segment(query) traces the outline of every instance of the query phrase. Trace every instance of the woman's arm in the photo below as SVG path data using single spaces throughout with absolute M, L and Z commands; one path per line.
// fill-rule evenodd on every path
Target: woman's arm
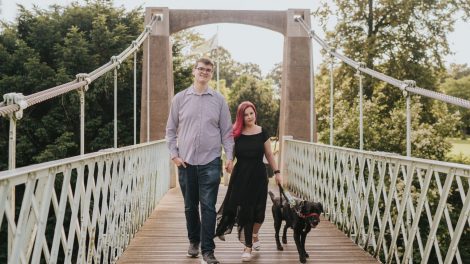
M 274 158 L 274 156 L 271 149 L 271 140 L 268 138 L 264 144 L 265 155 L 268 162 L 274 172 L 275 178 L 276 183 L 281 185 L 283 184 L 282 179 L 282 175 L 280 174 L 279 167 L 278 167 Z

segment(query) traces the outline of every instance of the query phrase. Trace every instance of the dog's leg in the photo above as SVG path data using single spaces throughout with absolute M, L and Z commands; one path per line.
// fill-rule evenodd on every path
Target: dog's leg
M 286 225 L 284 227 L 282 239 L 282 242 L 285 244 L 287 244 L 287 231 L 289 227 L 286 223 Z
M 306 252 L 305 248 L 305 244 L 307 233 L 308 232 L 302 232 L 300 238 L 301 236 L 301 242 L 300 240 L 302 248 L 302 249 L 306 258 L 309 258 L 309 254 Z
M 296 227 L 294 230 L 294 239 L 299 255 L 299 259 L 301 263 L 306 263 L 306 257 L 304 251 L 302 247 L 301 238 L 301 233 L 302 233 L 301 229 L 299 230 L 300 229 Z
M 275 237 L 277 248 L 279 250 L 283 250 L 283 248 L 280 242 L 279 235 L 280 229 L 282 224 L 282 220 L 277 218 L 278 217 L 273 217 L 274 219 Z

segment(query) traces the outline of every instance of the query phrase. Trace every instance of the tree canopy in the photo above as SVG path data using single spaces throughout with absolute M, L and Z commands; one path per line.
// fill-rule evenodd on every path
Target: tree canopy
M 237 109 L 239 104 L 244 101 L 250 101 L 256 106 L 257 112 L 257 123 L 267 131 L 268 135 L 273 137 L 278 135 L 279 104 L 279 101 L 274 98 L 274 94 L 272 88 L 272 81 L 268 80 L 262 81 L 251 75 L 242 75 L 233 85 L 230 91 L 229 102 L 229 106 L 233 122 L 235 120 Z
M 143 29 L 142 11 L 136 10 L 127 12 L 122 8 L 115 8 L 110 1 L 90 1 L 84 6 L 74 3 L 65 7 L 55 5 L 46 10 L 35 8 L 31 11 L 19 5 L 19 15 L 12 24 L 3 23 L 0 39 L 0 93 L 19 92 L 28 95 L 73 80 L 78 73 L 89 72 L 109 61 L 112 56 L 118 54 L 129 45 Z M 17 143 L 17 166 L 21 166 L 79 154 L 79 97 L 77 93 L 69 93 L 41 104 L 33 106 L 26 110 L 23 119 L 18 122 Z M 112 126 L 113 92 L 112 75 L 107 75 L 92 83 L 86 95 L 86 152 L 95 151 L 112 146 Z M 126 120 L 132 120 L 132 83 L 132 61 L 126 61 L 121 65 L 118 75 L 118 97 L 119 109 L 118 113 L 119 143 L 123 145 L 132 143 L 132 130 L 126 126 Z M 8 122 L 0 122 L 0 148 L 2 152 L 7 149 Z M 3 154 L 0 163 L 0 169 L 5 169 L 6 158 Z
M 83 4 L 75 3 L 65 6 L 54 5 L 47 9 L 34 8 L 30 11 L 20 4 L 18 17 L 11 23 L 1 22 L 0 35 L 0 93 L 17 92 L 28 95 L 74 80 L 78 73 L 90 72 L 109 61 L 111 57 L 123 51 L 144 29 L 143 12 L 141 8 L 129 11 L 121 7 L 114 7 L 112 1 L 94 0 Z M 17 133 L 17 163 L 18 167 L 79 154 L 79 93 L 69 93 L 26 109 L 23 119 L 18 122 Z M 113 77 L 111 72 L 92 82 L 86 96 L 85 152 L 92 152 L 113 146 Z M 122 63 L 118 71 L 118 146 L 130 145 L 133 141 L 132 125 L 133 113 L 133 62 L 132 58 Z M 186 49 L 204 41 L 200 34 L 188 29 L 171 35 L 173 57 L 175 94 L 192 84 L 192 69 L 196 56 L 187 55 Z M 243 83 L 237 80 L 243 75 L 256 79 L 263 88 L 255 91 L 265 93 L 259 98 L 271 98 L 272 87 L 261 84 L 262 75 L 258 65 L 251 63 L 240 63 L 234 60 L 229 51 L 219 46 L 220 75 L 221 91 L 227 98 L 231 95 L 230 90 L 235 83 Z M 8 153 L 8 132 L 9 126 L 7 118 L 0 122 L 0 149 L 2 153 Z M 263 117 L 270 126 L 270 133 L 276 136 L 277 126 L 277 119 L 269 120 Z M 137 80 L 137 116 L 140 116 L 140 92 L 141 82 Z M 142 75 L 141 70 L 142 55 L 140 51 L 137 55 L 138 80 Z M 0 155 L 0 171 L 7 168 L 7 155 Z M 276 109 L 278 103 L 275 99 L 272 103 Z M 215 89 L 216 85 L 213 80 L 211 84 Z M 278 118 L 274 114 L 268 118 Z M 137 119 L 137 130 L 140 126 Z M 215 58 L 215 51 L 211 56 Z M 266 104 L 266 100 L 259 103 Z
M 453 30 L 457 12 L 464 11 L 467 19 L 469 17 L 470 5 L 469 1 L 443 1 L 439 2 L 407 1 L 336 0 L 331 2 L 323 1 L 323 5 L 315 13 L 326 31 L 328 18 L 335 16 L 337 20 L 333 30 L 327 31 L 326 38 L 333 48 L 356 61 L 365 63 L 367 67 L 401 80 L 415 80 L 419 86 L 436 92 L 441 76 L 445 76 L 444 58 L 450 51 L 446 35 Z M 388 151 L 402 154 L 406 154 L 404 113 L 405 99 L 400 89 L 366 76 L 364 80 L 365 112 L 365 149 L 370 150 Z M 445 142 L 445 138 L 455 134 L 459 120 L 459 115 L 448 113 L 448 106 L 437 101 L 413 95 L 413 114 L 412 147 L 413 157 L 444 159 L 445 155 L 450 149 L 450 144 Z M 335 130 L 335 144 L 344 146 L 357 147 L 359 143 L 358 122 L 358 98 L 359 86 L 356 69 L 336 61 L 334 70 Z M 320 139 L 328 143 L 329 127 L 329 64 L 325 61 L 316 77 L 317 109 L 319 123 Z M 427 135 L 431 135 L 432 140 L 422 140 Z

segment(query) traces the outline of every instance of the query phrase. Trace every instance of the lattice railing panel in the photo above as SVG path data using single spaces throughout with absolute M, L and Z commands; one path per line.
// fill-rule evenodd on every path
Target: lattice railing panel
M 322 202 L 327 217 L 349 236 L 359 245 L 383 262 L 392 263 L 465 263 L 470 255 L 470 187 L 470 166 L 400 156 L 387 153 L 369 152 L 286 139 L 285 159 L 288 186 L 296 193 L 306 199 Z
M 4 230 L 9 226 L 12 230 L 13 236 L 10 242 L 9 263 L 109 263 L 117 260 L 136 232 L 153 210 L 156 204 L 169 188 L 169 154 L 164 141 L 159 141 L 118 149 L 113 149 L 57 161 L 40 164 L 10 171 L 0 172 L 0 228 Z M 11 187 L 16 187 L 16 204 L 21 206 L 15 218 L 11 208 Z M 4 241 L 8 240 L 7 236 L 0 238 Z

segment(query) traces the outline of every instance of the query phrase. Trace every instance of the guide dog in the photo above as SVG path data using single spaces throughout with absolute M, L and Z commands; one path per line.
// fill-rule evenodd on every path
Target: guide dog
M 287 244 L 286 232 L 289 227 L 293 228 L 294 233 L 293 237 L 299 254 L 299 259 L 301 263 L 306 263 L 306 260 L 309 256 L 305 249 L 305 243 L 307 234 L 320 223 L 320 215 L 323 211 L 323 207 L 321 203 L 302 200 L 294 198 L 295 202 L 290 205 L 286 198 L 283 202 L 281 197 L 277 197 L 270 191 L 268 192 L 273 203 L 272 207 L 272 211 L 274 222 L 276 244 L 278 250 L 284 250 L 279 239 L 279 232 L 283 220 L 286 222 L 283 230 L 282 243 Z M 284 195 L 284 193 L 281 186 L 279 191 Z

